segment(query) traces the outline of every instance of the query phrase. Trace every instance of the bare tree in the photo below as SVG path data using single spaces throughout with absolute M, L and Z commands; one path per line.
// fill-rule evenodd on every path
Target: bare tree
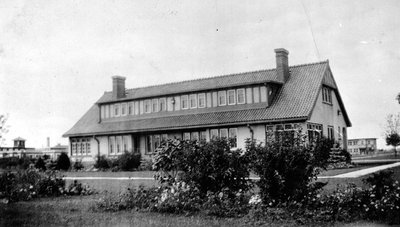
M 397 152 L 396 147 L 400 145 L 400 113 L 396 114 L 389 114 L 386 119 L 385 136 L 386 144 L 389 145 L 394 146 L 395 157 L 396 155 L 397 157 Z

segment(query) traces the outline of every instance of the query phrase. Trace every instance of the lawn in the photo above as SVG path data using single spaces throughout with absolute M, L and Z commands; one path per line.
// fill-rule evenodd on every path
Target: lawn
M 175 226 L 179 227 L 190 226 L 194 227 L 199 226 L 246 226 L 255 225 L 258 223 L 251 223 L 248 218 L 218 218 L 201 215 L 192 215 L 192 216 L 129 211 L 111 212 L 99 212 L 92 209 L 94 202 L 101 195 L 81 196 L 38 199 L 34 201 L 26 202 L 21 202 L 5 205 L 0 203 L 0 226 Z M 298 226 L 298 223 L 293 220 L 277 220 L 271 223 L 267 223 L 263 226 Z M 344 223 L 328 224 L 331 226 L 377 226 L 377 223 L 359 222 L 353 223 Z

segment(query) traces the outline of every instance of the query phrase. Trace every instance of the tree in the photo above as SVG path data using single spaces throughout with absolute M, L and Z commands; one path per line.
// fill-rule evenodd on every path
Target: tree
M 399 103 L 400 105 L 400 93 L 398 93 L 398 96 L 397 94 L 396 99 Z
M 71 165 L 70 160 L 68 156 L 65 152 L 62 152 L 58 158 L 56 164 L 57 162 L 56 167 L 56 169 L 59 170 L 63 170 L 67 171 L 70 167 Z
M 386 123 L 385 136 L 386 144 L 389 145 L 394 146 L 395 157 L 396 155 L 397 157 L 397 152 L 396 147 L 400 145 L 400 113 L 396 114 L 390 114 L 387 116 Z
M 8 127 L 6 125 L 6 121 L 7 123 L 8 116 L 0 114 L 0 146 L 2 145 L 3 141 L 3 135 L 8 132 Z

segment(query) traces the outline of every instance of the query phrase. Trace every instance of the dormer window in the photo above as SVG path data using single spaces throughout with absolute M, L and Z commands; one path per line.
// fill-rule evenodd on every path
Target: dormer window
M 238 89 L 237 92 L 237 104 L 244 104 L 245 102 L 245 89 Z
M 185 95 L 181 96 L 181 108 L 184 109 L 188 109 L 188 95 Z
M 197 108 L 197 95 L 195 94 L 191 94 L 190 97 L 190 106 L 191 110 L 193 108 Z
M 166 98 L 161 98 L 159 101 L 159 110 L 162 111 L 166 111 Z
M 205 93 L 202 93 L 198 95 L 198 107 L 200 108 L 204 108 L 206 104 Z
M 144 109 L 145 113 L 150 113 L 151 111 L 151 100 L 145 100 L 144 103 Z
M 158 99 L 153 99 L 152 102 L 152 112 L 158 112 L 159 111 L 158 106 Z
M 226 91 L 219 91 L 218 94 L 218 105 L 221 106 L 225 106 L 226 104 Z
M 228 105 L 234 105 L 236 104 L 235 95 L 235 90 L 228 90 Z
M 332 89 L 331 89 L 327 87 L 323 87 L 322 90 L 322 99 L 324 103 L 332 104 Z
M 120 115 L 120 104 L 114 104 L 114 117 L 119 117 Z

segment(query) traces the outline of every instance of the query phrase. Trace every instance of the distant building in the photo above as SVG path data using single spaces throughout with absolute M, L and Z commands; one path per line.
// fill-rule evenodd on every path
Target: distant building
M 56 160 L 60 155 L 62 152 L 67 153 L 68 151 L 68 146 L 66 145 L 57 144 L 56 146 L 51 147 L 49 146 L 45 148 L 37 149 L 37 150 L 41 152 L 42 156 L 42 157 L 46 156 L 50 159 L 52 160 Z
M 348 150 L 350 153 L 357 154 L 366 154 L 373 153 L 377 151 L 377 139 L 375 138 L 361 138 L 359 139 L 349 139 L 348 142 Z
M 69 155 L 74 159 L 94 162 L 96 155 L 104 155 L 110 158 L 116 157 L 125 151 L 140 152 L 144 158 L 149 158 L 163 140 L 177 138 L 188 140 L 204 140 L 209 141 L 215 138 L 230 138 L 233 142 L 232 147 L 245 148 L 245 139 L 250 138 L 260 142 L 264 142 L 275 139 L 283 132 L 292 133 L 298 128 L 302 128 L 310 140 L 322 136 L 337 140 L 342 148 L 347 149 L 347 128 L 351 125 L 328 61 L 292 66 L 288 64 L 288 51 L 284 49 L 276 49 L 276 68 L 173 83 L 125 90 L 125 77 L 113 76 L 113 88 L 111 92 L 106 92 L 64 136 L 69 138 Z M 270 133 L 276 138 L 269 138 Z
M 40 156 L 41 154 L 41 152 L 37 152 L 34 148 L 29 148 L 25 147 L 25 142 L 26 140 L 20 137 L 13 139 L 14 143 L 14 146 L 12 147 L 0 147 L 0 158 L 13 157 L 19 157 L 17 158 L 25 157 L 36 158 Z

